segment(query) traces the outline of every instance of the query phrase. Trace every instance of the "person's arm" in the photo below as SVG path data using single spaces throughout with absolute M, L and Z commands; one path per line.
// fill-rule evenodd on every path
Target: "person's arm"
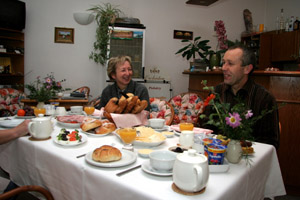
M 16 127 L 11 129 L 1 130 L 0 131 L 0 144 L 3 144 L 15 139 L 22 136 L 26 135 L 28 132 L 28 124 L 30 121 L 31 120 L 26 120 Z

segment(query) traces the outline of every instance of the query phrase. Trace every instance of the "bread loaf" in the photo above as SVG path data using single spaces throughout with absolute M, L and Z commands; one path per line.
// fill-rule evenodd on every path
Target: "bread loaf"
M 85 118 L 83 122 L 80 126 L 81 129 L 86 132 L 87 131 L 94 129 L 101 126 L 102 124 L 103 123 L 99 120 L 91 118 Z
M 119 149 L 116 148 L 108 145 L 104 145 L 99 148 L 98 148 L 93 151 L 92 158 L 94 161 L 101 162 L 111 162 L 120 160 L 122 158 L 122 154 Z
M 99 127 L 95 129 L 95 134 L 105 134 L 113 132 L 113 131 L 117 129 L 116 128 L 115 124 L 111 122 L 108 120 L 102 120 L 102 126 Z

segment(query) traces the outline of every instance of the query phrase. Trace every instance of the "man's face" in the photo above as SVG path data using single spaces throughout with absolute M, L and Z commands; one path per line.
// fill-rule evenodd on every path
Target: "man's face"
M 125 61 L 124 64 L 121 64 L 117 65 L 116 70 L 116 74 L 113 74 L 112 76 L 115 80 L 120 88 L 121 89 L 125 89 L 129 83 L 131 81 L 133 72 L 129 62 L 127 61 Z
M 241 58 L 243 54 L 242 50 L 238 48 L 237 49 L 229 50 L 226 52 L 223 58 L 223 64 L 222 69 L 224 77 L 224 82 L 229 85 L 231 85 L 234 90 L 238 90 L 238 89 L 242 88 L 248 79 L 249 70 L 249 66 L 242 66 L 242 62 Z

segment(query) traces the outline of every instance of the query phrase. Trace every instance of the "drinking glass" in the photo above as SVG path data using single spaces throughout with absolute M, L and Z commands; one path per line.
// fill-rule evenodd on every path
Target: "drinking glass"
M 85 106 L 84 108 L 84 112 L 89 116 L 93 114 L 95 110 L 95 107 L 93 106 Z
M 118 131 L 120 132 L 118 132 L 124 144 L 124 145 L 123 149 L 133 151 L 133 147 L 132 143 L 133 143 L 136 137 L 136 129 L 132 128 L 123 128 Z
M 37 118 L 39 114 L 41 114 L 45 115 L 46 113 L 46 109 L 44 108 L 36 108 L 38 107 L 34 108 L 34 114 Z
M 180 131 L 193 131 L 194 126 L 193 123 L 185 123 L 183 122 L 179 124 Z

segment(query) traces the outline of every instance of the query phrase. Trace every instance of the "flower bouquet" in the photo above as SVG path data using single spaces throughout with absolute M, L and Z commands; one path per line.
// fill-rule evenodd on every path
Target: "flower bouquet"
M 56 93 L 68 90 L 70 90 L 70 88 L 63 89 L 62 84 L 62 82 L 66 81 L 66 79 L 64 79 L 60 81 L 56 81 L 54 76 L 52 71 L 51 73 L 46 76 L 45 78 L 41 79 L 39 75 L 36 80 L 33 83 L 27 84 L 24 86 L 29 90 L 30 94 L 30 95 L 27 96 L 31 99 L 35 99 L 39 102 L 46 102 L 50 100 L 51 99 L 56 97 Z

